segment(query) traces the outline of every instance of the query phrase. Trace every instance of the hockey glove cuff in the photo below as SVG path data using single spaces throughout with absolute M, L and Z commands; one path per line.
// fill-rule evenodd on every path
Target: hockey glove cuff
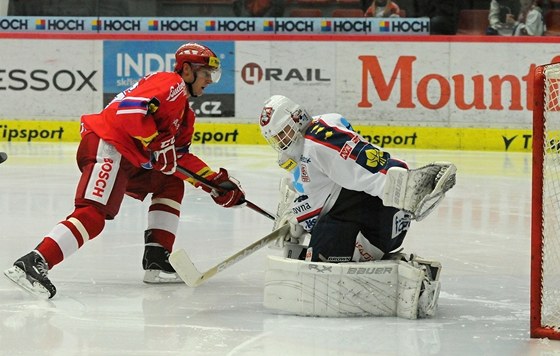
M 206 188 L 203 184 L 203 189 L 211 194 L 212 198 L 216 204 L 227 208 L 235 206 L 242 205 L 245 201 L 245 194 L 239 182 L 234 177 L 230 177 L 226 169 L 220 168 L 219 172 L 209 180 L 214 184 L 223 189 L 220 191 L 213 189 Z
M 151 153 L 151 161 L 153 169 L 156 169 L 167 175 L 172 175 L 176 171 L 177 163 L 177 159 L 175 147 L 175 138 L 170 134 L 158 134 L 150 143 L 147 148 Z

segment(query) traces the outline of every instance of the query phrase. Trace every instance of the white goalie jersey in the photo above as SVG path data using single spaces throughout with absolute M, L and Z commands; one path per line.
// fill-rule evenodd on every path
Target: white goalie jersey
M 293 171 L 293 185 L 298 195 L 292 208 L 296 218 L 306 231 L 311 231 L 319 216 L 327 213 L 334 204 L 342 188 L 358 191 L 363 191 L 374 196 L 380 196 L 383 191 L 386 169 L 396 164 L 402 167 L 407 167 L 404 162 L 392 159 L 388 153 L 367 141 L 354 131 L 346 119 L 338 114 L 326 114 L 313 117 L 313 121 L 305 133 L 303 146 L 299 163 Z

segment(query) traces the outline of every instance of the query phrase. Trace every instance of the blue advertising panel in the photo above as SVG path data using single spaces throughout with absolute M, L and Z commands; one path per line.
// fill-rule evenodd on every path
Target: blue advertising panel
M 135 83 L 144 76 L 150 73 L 161 71 L 172 71 L 175 63 L 175 52 L 185 41 L 135 41 L 127 40 L 117 41 L 104 41 L 103 48 L 103 81 L 104 103 L 108 102 L 117 94 Z M 234 110 L 235 70 L 234 41 L 208 41 L 199 43 L 209 46 L 221 60 L 222 68 L 222 75 L 220 81 L 209 86 L 205 90 L 205 94 L 199 98 L 191 98 L 192 107 L 199 116 L 234 116 Z
M 103 73 L 104 93 L 118 93 L 130 86 L 147 74 L 159 71 L 172 71 L 175 63 L 175 52 L 185 41 L 138 41 L 124 40 L 122 41 L 104 41 L 103 49 L 104 55 Z M 221 60 L 222 70 L 222 76 L 220 82 L 210 85 L 205 91 L 206 93 L 229 94 L 234 94 L 234 70 L 235 66 L 234 57 L 234 41 L 207 41 L 199 43 L 209 46 Z

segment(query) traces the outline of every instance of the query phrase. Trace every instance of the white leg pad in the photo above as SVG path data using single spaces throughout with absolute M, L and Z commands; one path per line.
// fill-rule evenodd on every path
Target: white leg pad
M 423 269 L 404 261 L 387 260 L 358 263 L 342 263 L 338 264 L 315 262 L 308 262 L 275 256 L 268 256 L 265 278 L 264 306 L 277 312 L 297 315 L 331 317 L 368 316 L 397 316 L 409 319 L 416 319 L 419 315 L 418 303 L 423 281 L 426 275 Z

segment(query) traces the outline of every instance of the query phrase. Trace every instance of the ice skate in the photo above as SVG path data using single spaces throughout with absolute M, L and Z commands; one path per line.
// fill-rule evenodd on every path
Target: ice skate
M 145 238 L 146 241 L 143 259 L 143 268 L 145 271 L 143 282 L 148 283 L 152 283 L 156 284 L 163 283 L 184 283 L 169 262 L 169 258 L 170 252 L 158 243 L 150 242 L 150 231 L 145 231 Z
M 35 251 L 33 251 L 17 260 L 12 267 L 4 271 L 4 274 L 23 289 L 35 295 L 45 299 L 52 298 L 56 293 L 56 288 L 47 277 L 48 271 L 48 265 L 41 255 Z
M 439 279 L 442 266 L 440 262 L 431 260 L 428 260 L 413 254 L 411 254 L 411 262 L 415 265 L 424 270 L 425 276 L 424 280 L 422 282 L 418 303 L 418 316 L 421 318 L 430 317 L 434 315 L 437 309 L 439 296 L 441 285 Z

